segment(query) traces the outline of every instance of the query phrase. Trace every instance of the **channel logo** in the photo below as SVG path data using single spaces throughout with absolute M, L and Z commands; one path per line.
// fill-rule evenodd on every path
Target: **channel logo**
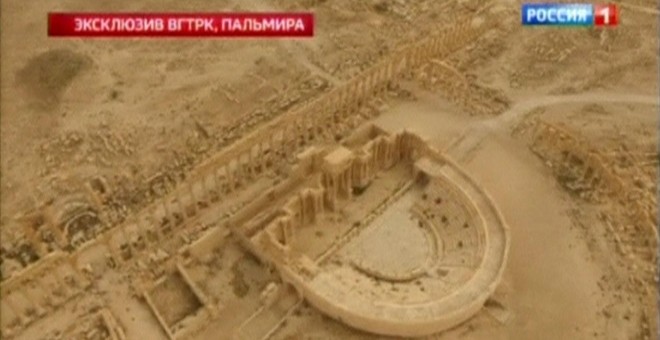
M 522 19 L 522 24 L 526 26 L 581 26 L 612 27 L 618 25 L 618 7 L 614 4 L 595 5 L 589 4 L 570 4 L 548 3 L 543 4 L 537 3 L 528 3 L 522 5 L 521 11 Z

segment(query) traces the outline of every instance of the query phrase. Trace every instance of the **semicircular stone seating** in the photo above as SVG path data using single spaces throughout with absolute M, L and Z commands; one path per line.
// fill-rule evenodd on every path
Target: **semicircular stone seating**
M 294 275 L 292 279 L 309 302 L 324 313 L 354 327 L 374 333 L 398 336 L 422 336 L 448 329 L 466 320 L 478 311 L 499 282 L 508 251 L 508 230 L 495 206 L 485 192 L 456 166 L 450 163 L 442 165 L 441 172 L 430 179 L 427 184 L 413 187 L 374 220 L 356 237 L 320 266 L 318 274 L 310 278 Z

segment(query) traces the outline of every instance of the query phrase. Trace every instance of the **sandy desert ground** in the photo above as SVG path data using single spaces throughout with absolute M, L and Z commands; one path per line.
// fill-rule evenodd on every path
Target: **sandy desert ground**
M 406 45 L 447 27 L 461 17 L 485 18 L 493 5 L 499 9 L 502 22 L 452 54 L 428 60 L 360 108 L 361 123 L 370 122 L 389 130 L 405 128 L 425 137 L 429 143 L 462 166 L 489 193 L 511 229 L 510 254 L 501 282 L 484 307 L 468 321 L 427 339 L 653 339 L 657 333 L 657 236 L 658 13 L 654 2 L 646 0 L 619 1 L 621 25 L 613 29 L 521 27 L 519 20 L 519 3 L 478 0 L 444 1 L 268 0 L 116 1 L 103 3 L 80 0 L 48 1 L 3 1 L 1 31 L 1 152 L 0 215 L 2 288 L 54 251 L 75 252 L 78 244 L 60 248 L 51 235 L 41 229 L 44 210 L 60 219 L 59 209 L 83 193 L 95 192 L 103 199 L 92 218 L 96 231 L 82 231 L 81 243 L 132 219 L 184 182 L 204 162 L 268 122 L 329 93 Z M 81 290 L 51 307 L 27 308 L 24 326 L 14 312 L 26 301 L 3 299 L 2 332 L 9 339 L 112 339 L 112 332 L 98 325 L 100 318 L 120 329 L 126 339 L 164 339 L 168 336 L 137 292 L 136 280 L 164 271 L 164 262 L 209 229 L 224 235 L 204 263 L 188 268 L 194 281 L 222 307 L 190 339 L 228 339 L 259 308 L 261 291 L 280 279 L 274 268 L 261 264 L 210 216 L 203 215 L 195 225 L 146 250 L 141 259 L 89 273 Z M 298 40 L 144 39 L 55 39 L 46 37 L 46 14 L 52 11 L 233 11 L 284 10 L 314 11 L 317 22 L 315 38 Z M 270 339 L 383 339 L 344 325 L 302 301 L 269 335 Z M 175 323 L 194 309 L 182 279 L 172 276 L 151 293 Z M 237 203 L 264 189 L 257 180 L 236 197 Z M 610 180 L 589 182 L 591 170 Z M 34 250 L 30 240 L 37 237 L 45 246 Z M 232 211 L 231 201 L 213 211 Z

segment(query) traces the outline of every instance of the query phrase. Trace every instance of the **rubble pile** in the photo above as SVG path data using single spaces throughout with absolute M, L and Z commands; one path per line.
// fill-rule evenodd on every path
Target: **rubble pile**
M 654 272 L 658 235 L 655 227 L 657 210 L 655 195 L 657 188 L 655 173 L 644 169 L 643 162 L 623 146 L 614 154 L 606 154 L 577 137 L 564 126 L 554 125 L 540 121 L 532 145 L 532 150 L 543 159 L 553 170 L 558 180 L 567 191 L 585 201 L 603 205 L 602 216 L 610 222 L 626 255 L 631 254 L 643 261 L 647 273 Z M 656 163 L 654 159 L 650 164 Z M 650 157 L 647 153 L 644 157 Z

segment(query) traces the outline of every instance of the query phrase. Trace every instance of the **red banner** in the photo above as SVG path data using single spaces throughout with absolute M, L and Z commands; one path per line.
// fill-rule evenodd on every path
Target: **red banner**
M 312 13 L 48 13 L 48 35 L 52 37 L 312 37 L 314 33 L 314 17 Z

